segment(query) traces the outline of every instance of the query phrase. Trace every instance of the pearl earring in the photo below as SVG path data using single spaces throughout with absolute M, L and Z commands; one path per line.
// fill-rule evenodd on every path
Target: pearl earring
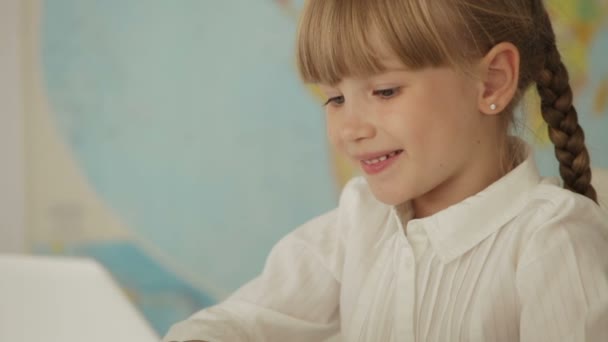
M 490 107 L 491 110 L 493 111 L 497 109 L 497 105 L 495 104 L 491 104 Z

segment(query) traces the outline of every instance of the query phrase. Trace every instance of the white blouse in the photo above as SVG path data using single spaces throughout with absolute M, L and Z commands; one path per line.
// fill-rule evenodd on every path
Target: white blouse
M 378 202 L 371 193 L 364 179 L 356 178 L 344 188 L 338 208 L 305 224 L 284 238 L 273 248 L 262 274 L 220 304 L 197 313 L 187 320 L 173 326 L 163 341 L 203 340 L 213 342 L 263 341 L 292 342 L 323 341 L 336 333 L 339 341 L 389 342 L 394 341 L 601 341 L 608 342 L 608 215 L 589 199 L 572 193 L 540 178 L 533 160 L 531 156 L 515 169 L 480 193 L 427 218 L 412 220 L 410 210 L 401 216 L 395 208 Z

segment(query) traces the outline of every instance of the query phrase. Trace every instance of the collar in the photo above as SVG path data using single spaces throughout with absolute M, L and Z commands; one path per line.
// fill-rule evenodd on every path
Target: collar
M 525 144 L 526 159 L 510 172 L 482 191 L 429 217 L 418 219 L 406 219 L 412 217 L 411 205 L 406 205 L 402 217 L 405 223 L 408 235 L 426 232 L 431 245 L 443 263 L 447 263 L 464 254 L 495 232 L 520 213 L 526 204 L 526 194 L 531 188 L 540 183 L 541 179 L 530 146 Z

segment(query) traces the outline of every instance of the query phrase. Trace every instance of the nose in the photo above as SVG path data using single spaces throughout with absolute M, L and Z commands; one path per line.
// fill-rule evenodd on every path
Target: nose
M 366 115 L 366 110 L 362 104 L 353 103 L 353 104 L 348 105 L 345 111 L 341 129 L 340 131 L 342 139 L 346 142 L 357 142 L 374 137 L 376 132 L 375 128 L 369 120 L 369 115 Z

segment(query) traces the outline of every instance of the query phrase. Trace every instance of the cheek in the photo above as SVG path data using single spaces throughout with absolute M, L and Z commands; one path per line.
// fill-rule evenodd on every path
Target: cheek
M 403 139 L 410 149 L 426 149 L 429 145 L 434 143 L 441 134 L 441 118 L 436 118 L 436 114 L 431 112 L 428 108 L 418 107 L 401 116 L 401 120 L 396 127 L 401 127 Z
M 409 152 L 411 158 L 429 167 L 435 167 L 435 164 L 442 164 L 444 160 L 450 157 L 449 154 L 455 139 L 455 135 L 460 128 L 459 123 L 451 117 L 450 113 L 444 113 L 445 109 L 434 106 L 428 106 L 413 114 L 408 116 L 402 124 L 406 129 L 404 136 L 405 147 Z
M 328 115 L 326 121 L 326 131 L 328 139 L 330 143 L 334 148 L 340 150 L 338 151 L 343 151 L 343 143 L 340 137 L 339 124 L 334 116 Z
M 474 136 L 475 132 L 471 130 L 471 125 L 465 114 L 453 108 L 447 107 L 440 113 L 427 122 L 429 129 L 426 134 L 419 134 L 419 144 L 422 146 L 425 159 L 428 167 L 442 169 L 446 172 L 460 164 L 460 161 L 465 160 L 471 152 L 468 147 L 468 141 Z

